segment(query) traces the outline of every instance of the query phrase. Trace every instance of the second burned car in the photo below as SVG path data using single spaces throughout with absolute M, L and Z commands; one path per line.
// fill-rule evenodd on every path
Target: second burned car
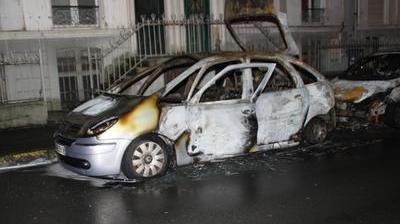
M 335 125 L 333 90 L 323 76 L 308 66 L 293 58 L 281 55 L 256 55 L 244 53 L 231 53 L 212 56 L 199 61 L 172 79 L 168 79 L 168 69 L 161 71 L 156 69 L 139 85 L 131 85 L 136 95 L 130 95 L 131 87 L 117 88 L 118 93 L 108 93 L 85 103 L 70 113 L 66 119 L 66 124 L 59 131 L 56 136 L 57 151 L 63 164 L 69 169 L 85 175 L 94 176 L 116 176 L 122 173 L 129 178 L 148 178 L 163 175 L 168 168 L 192 163 L 209 161 L 271 149 L 299 145 L 303 140 L 310 144 L 316 144 L 324 141 L 328 133 Z
M 345 73 L 332 81 L 334 87 L 337 106 L 337 114 L 339 118 L 344 121 L 350 121 L 352 120 L 361 121 L 368 124 L 379 125 L 384 124 L 396 128 L 400 128 L 400 50 L 386 50 L 376 52 L 361 59 L 350 67 Z

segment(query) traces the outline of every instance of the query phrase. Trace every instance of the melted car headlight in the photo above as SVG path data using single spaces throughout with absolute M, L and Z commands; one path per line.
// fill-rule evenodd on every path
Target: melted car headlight
M 104 132 L 113 126 L 118 121 L 118 117 L 114 117 L 107 119 L 100 122 L 92 127 L 88 129 L 87 134 L 90 136 L 96 136 Z

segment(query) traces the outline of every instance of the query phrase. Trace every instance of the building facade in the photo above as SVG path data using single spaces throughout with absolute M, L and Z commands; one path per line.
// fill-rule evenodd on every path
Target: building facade
M 224 13 L 224 0 L 37 0 L 1 0 L 0 5 L 0 107 L 16 102 L 38 99 L 45 111 L 54 111 L 69 109 L 75 105 L 92 97 L 95 89 L 106 88 L 105 82 L 111 83 L 144 60 L 153 57 L 169 56 L 182 53 L 229 50 L 238 50 L 223 25 Z M 315 56 L 309 46 L 315 42 L 324 39 L 334 42 L 346 37 L 365 36 L 383 37 L 391 30 L 400 28 L 400 0 L 270 0 L 271 5 L 275 10 L 287 13 L 288 23 L 305 58 L 310 58 Z M 0 117 L 1 120 L 14 118 Z

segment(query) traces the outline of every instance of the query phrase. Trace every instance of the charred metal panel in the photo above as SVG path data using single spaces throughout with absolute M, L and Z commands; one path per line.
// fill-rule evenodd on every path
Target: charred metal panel
M 254 108 L 249 102 L 241 101 L 232 101 L 230 102 L 211 103 L 209 104 L 205 103 L 188 106 L 188 122 L 190 133 L 190 141 L 188 147 L 188 153 L 191 155 L 201 155 L 208 159 L 226 157 L 232 156 L 236 154 L 241 154 L 248 151 L 255 142 L 250 142 L 255 138 L 251 135 L 256 135 L 254 128 Z
M 182 134 L 184 132 L 187 130 L 186 115 L 187 114 L 186 107 L 185 105 L 167 105 L 162 108 L 162 112 L 161 112 L 159 128 L 158 132 L 163 135 L 174 141 L 179 138 Z
M 97 137 L 100 139 L 132 139 L 146 133 L 150 132 L 154 130 L 158 127 L 160 114 L 160 111 L 157 100 L 158 101 L 157 97 L 153 95 L 144 100 L 138 105 L 129 112 L 125 114 L 120 117 L 117 123 L 108 130 Z
M 267 144 L 289 140 L 291 136 L 301 130 L 308 104 L 307 95 L 304 88 L 295 89 L 266 93 L 261 94 L 256 103 L 256 111 L 259 127 L 257 141 L 258 144 Z
M 274 8 L 274 1 L 272 0 L 251 0 L 253 1 L 245 0 L 225 0 L 225 18 L 230 19 L 235 18 L 239 16 L 245 16 L 262 15 L 276 13 L 276 11 Z
M 186 165 L 190 164 L 194 162 L 194 157 L 189 156 L 187 152 L 187 150 L 189 142 L 190 133 L 188 132 L 184 132 L 175 142 L 174 148 L 175 148 L 176 161 L 178 166 Z
M 389 96 L 389 100 L 390 99 L 395 102 L 399 103 L 400 101 L 400 87 L 395 87 L 397 88 L 394 88 Z
M 395 80 L 377 81 L 362 81 L 340 80 L 334 80 L 333 82 L 335 90 L 335 96 L 337 100 L 346 102 L 355 103 L 360 103 L 366 99 L 370 97 L 379 93 L 383 93 L 387 91 L 400 85 L 400 79 L 393 79 Z
M 245 51 L 252 51 L 244 43 L 246 39 L 240 38 L 240 31 L 233 28 L 233 24 L 253 24 L 255 28 L 259 30 L 266 38 L 266 42 L 269 38 L 275 27 L 279 30 L 280 39 L 284 41 L 284 49 L 279 49 L 281 53 L 283 53 L 297 57 L 300 57 L 300 52 L 288 27 L 287 18 L 286 14 L 276 11 L 273 5 L 275 1 L 269 0 L 268 1 L 262 0 L 249 1 L 247 0 L 226 0 L 225 5 L 225 16 L 227 27 L 233 38 L 240 47 Z M 269 25 L 262 25 L 263 22 L 272 23 Z M 273 23 L 276 27 L 271 26 Z M 248 34 L 247 36 L 244 38 L 248 38 Z
M 306 124 L 313 118 L 319 115 L 324 115 L 328 114 L 330 110 L 334 107 L 335 104 L 334 95 L 332 88 L 330 88 L 328 84 L 323 82 L 315 82 L 317 83 L 310 84 L 305 86 L 309 94 L 309 108 L 306 121 L 305 124 Z

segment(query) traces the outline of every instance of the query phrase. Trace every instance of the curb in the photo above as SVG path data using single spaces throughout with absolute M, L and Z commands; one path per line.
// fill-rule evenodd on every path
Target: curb
M 48 149 L 36 149 L 31 152 L 19 153 L 11 154 L 0 157 L 0 172 L 10 171 L 13 170 L 31 167 L 47 165 L 57 162 L 57 157 L 54 150 Z

